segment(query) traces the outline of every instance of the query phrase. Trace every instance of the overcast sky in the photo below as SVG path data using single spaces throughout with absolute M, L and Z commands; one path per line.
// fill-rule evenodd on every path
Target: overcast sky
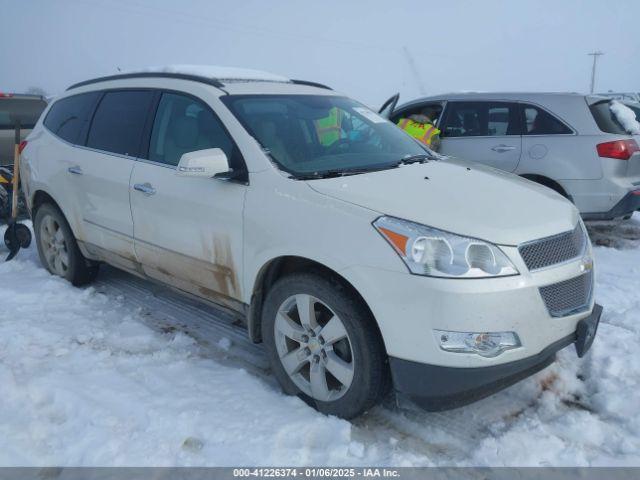
M 592 59 L 586 53 L 601 49 L 596 86 L 597 91 L 640 91 L 640 0 L 582 1 L 426 1 L 422 7 L 419 0 L 369 1 L 326 0 L 321 1 L 189 0 L 0 0 L 0 90 L 20 92 L 34 85 L 54 95 L 76 81 L 126 70 L 169 64 L 213 64 L 262 69 L 287 76 L 323 82 L 374 107 L 398 90 L 405 101 L 420 95 L 465 90 L 588 91 Z

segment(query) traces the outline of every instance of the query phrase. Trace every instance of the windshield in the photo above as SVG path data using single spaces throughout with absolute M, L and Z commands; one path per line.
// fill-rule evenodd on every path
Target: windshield
M 249 132 L 271 156 L 280 168 L 296 176 L 303 176 L 325 172 L 373 170 L 390 167 L 405 157 L 426 154 L 430 152 L 398 128 L 356 101 L 344 97 L 305 95 L 265 95 L 231 96 L 221 98 Z

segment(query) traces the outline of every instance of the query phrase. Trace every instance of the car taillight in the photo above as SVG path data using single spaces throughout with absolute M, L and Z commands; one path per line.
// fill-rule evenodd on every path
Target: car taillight
M 0 98 L 9 98 L 13 97 L 13 94 L 9 93 L 4 93 L 0 92 Z
M 635 153 L 640 151 L 640 148 L 634 139 L 628 139 L 626 140 L 620 140 L 598 144 L 597 149 L 598 155 L 601 157 L 611 158 L 623 160 L 627 160 Z
M 20 155 L 24 149 L 27 145 L 28 142 L 25 140 L 19 144 L 18 151 Z

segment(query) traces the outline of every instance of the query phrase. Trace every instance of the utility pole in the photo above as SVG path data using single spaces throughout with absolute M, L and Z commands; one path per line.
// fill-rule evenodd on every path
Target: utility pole
M 595 51 L 587 54 L 590 56 L 593 56 L 593 61 L 591 79 L 590 89 L 590 93 L 594 94 L 595 84 L 596 66 L 598 57 L 602 55 L 604 55 L 604 53 L 600 51 Z

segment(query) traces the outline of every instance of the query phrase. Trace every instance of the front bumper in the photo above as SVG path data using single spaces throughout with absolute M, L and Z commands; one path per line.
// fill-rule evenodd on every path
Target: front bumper
M 584 311 L 558 318 L 550 316 L 539 288 L 582 275 L 584 266 L 581 259 L 532 273 L 528 271 L 516 247 L 501 247 L 522 274 L 516 276 L 488 279 L 446 279 L 420 276 L 368 267 L 351 267 L 340 272 L 360 293 L 376 318 L 388 356 L 423 364 L 460 368 L 487 367 L 516 361 L 536 355 L 549 345 L 574 333 L 579 321 L 590 315 L 593 307 L 593 299 Z M 475 354 L 455 353 L 442 350 L 434 334 L 435 330 L 463 332 L 515 332 L 522 343 L 521 347 L 508 350 L 494 358 L 486 358 Z
M 476 401 L 508 387 L 550 365 L 555 359 L 556 352 L 574 342 L 578 356 L 582 357 L 588 350 L 594 340 L 602 311 L 602 307 L 596 304 L 589 316 L 579 321 L 575 332 L 551 344 L 535 355 L 512 362 L 477 368 L 459 368 L 431 365 L 390 357 L 390 366 L 395 390 L 401 397 L 407 397 L 415 404 L 428 411 L 440 411 L 459 407 Z
M 585 213 L 581 215 L 584 220 L 610 220 L 623 217 L 633 213 L 637 210 L 640 210 L 640 190 L 633 190 L 635 191 L 628 192 L 618 203 L 607 212 L 595 213 Z

